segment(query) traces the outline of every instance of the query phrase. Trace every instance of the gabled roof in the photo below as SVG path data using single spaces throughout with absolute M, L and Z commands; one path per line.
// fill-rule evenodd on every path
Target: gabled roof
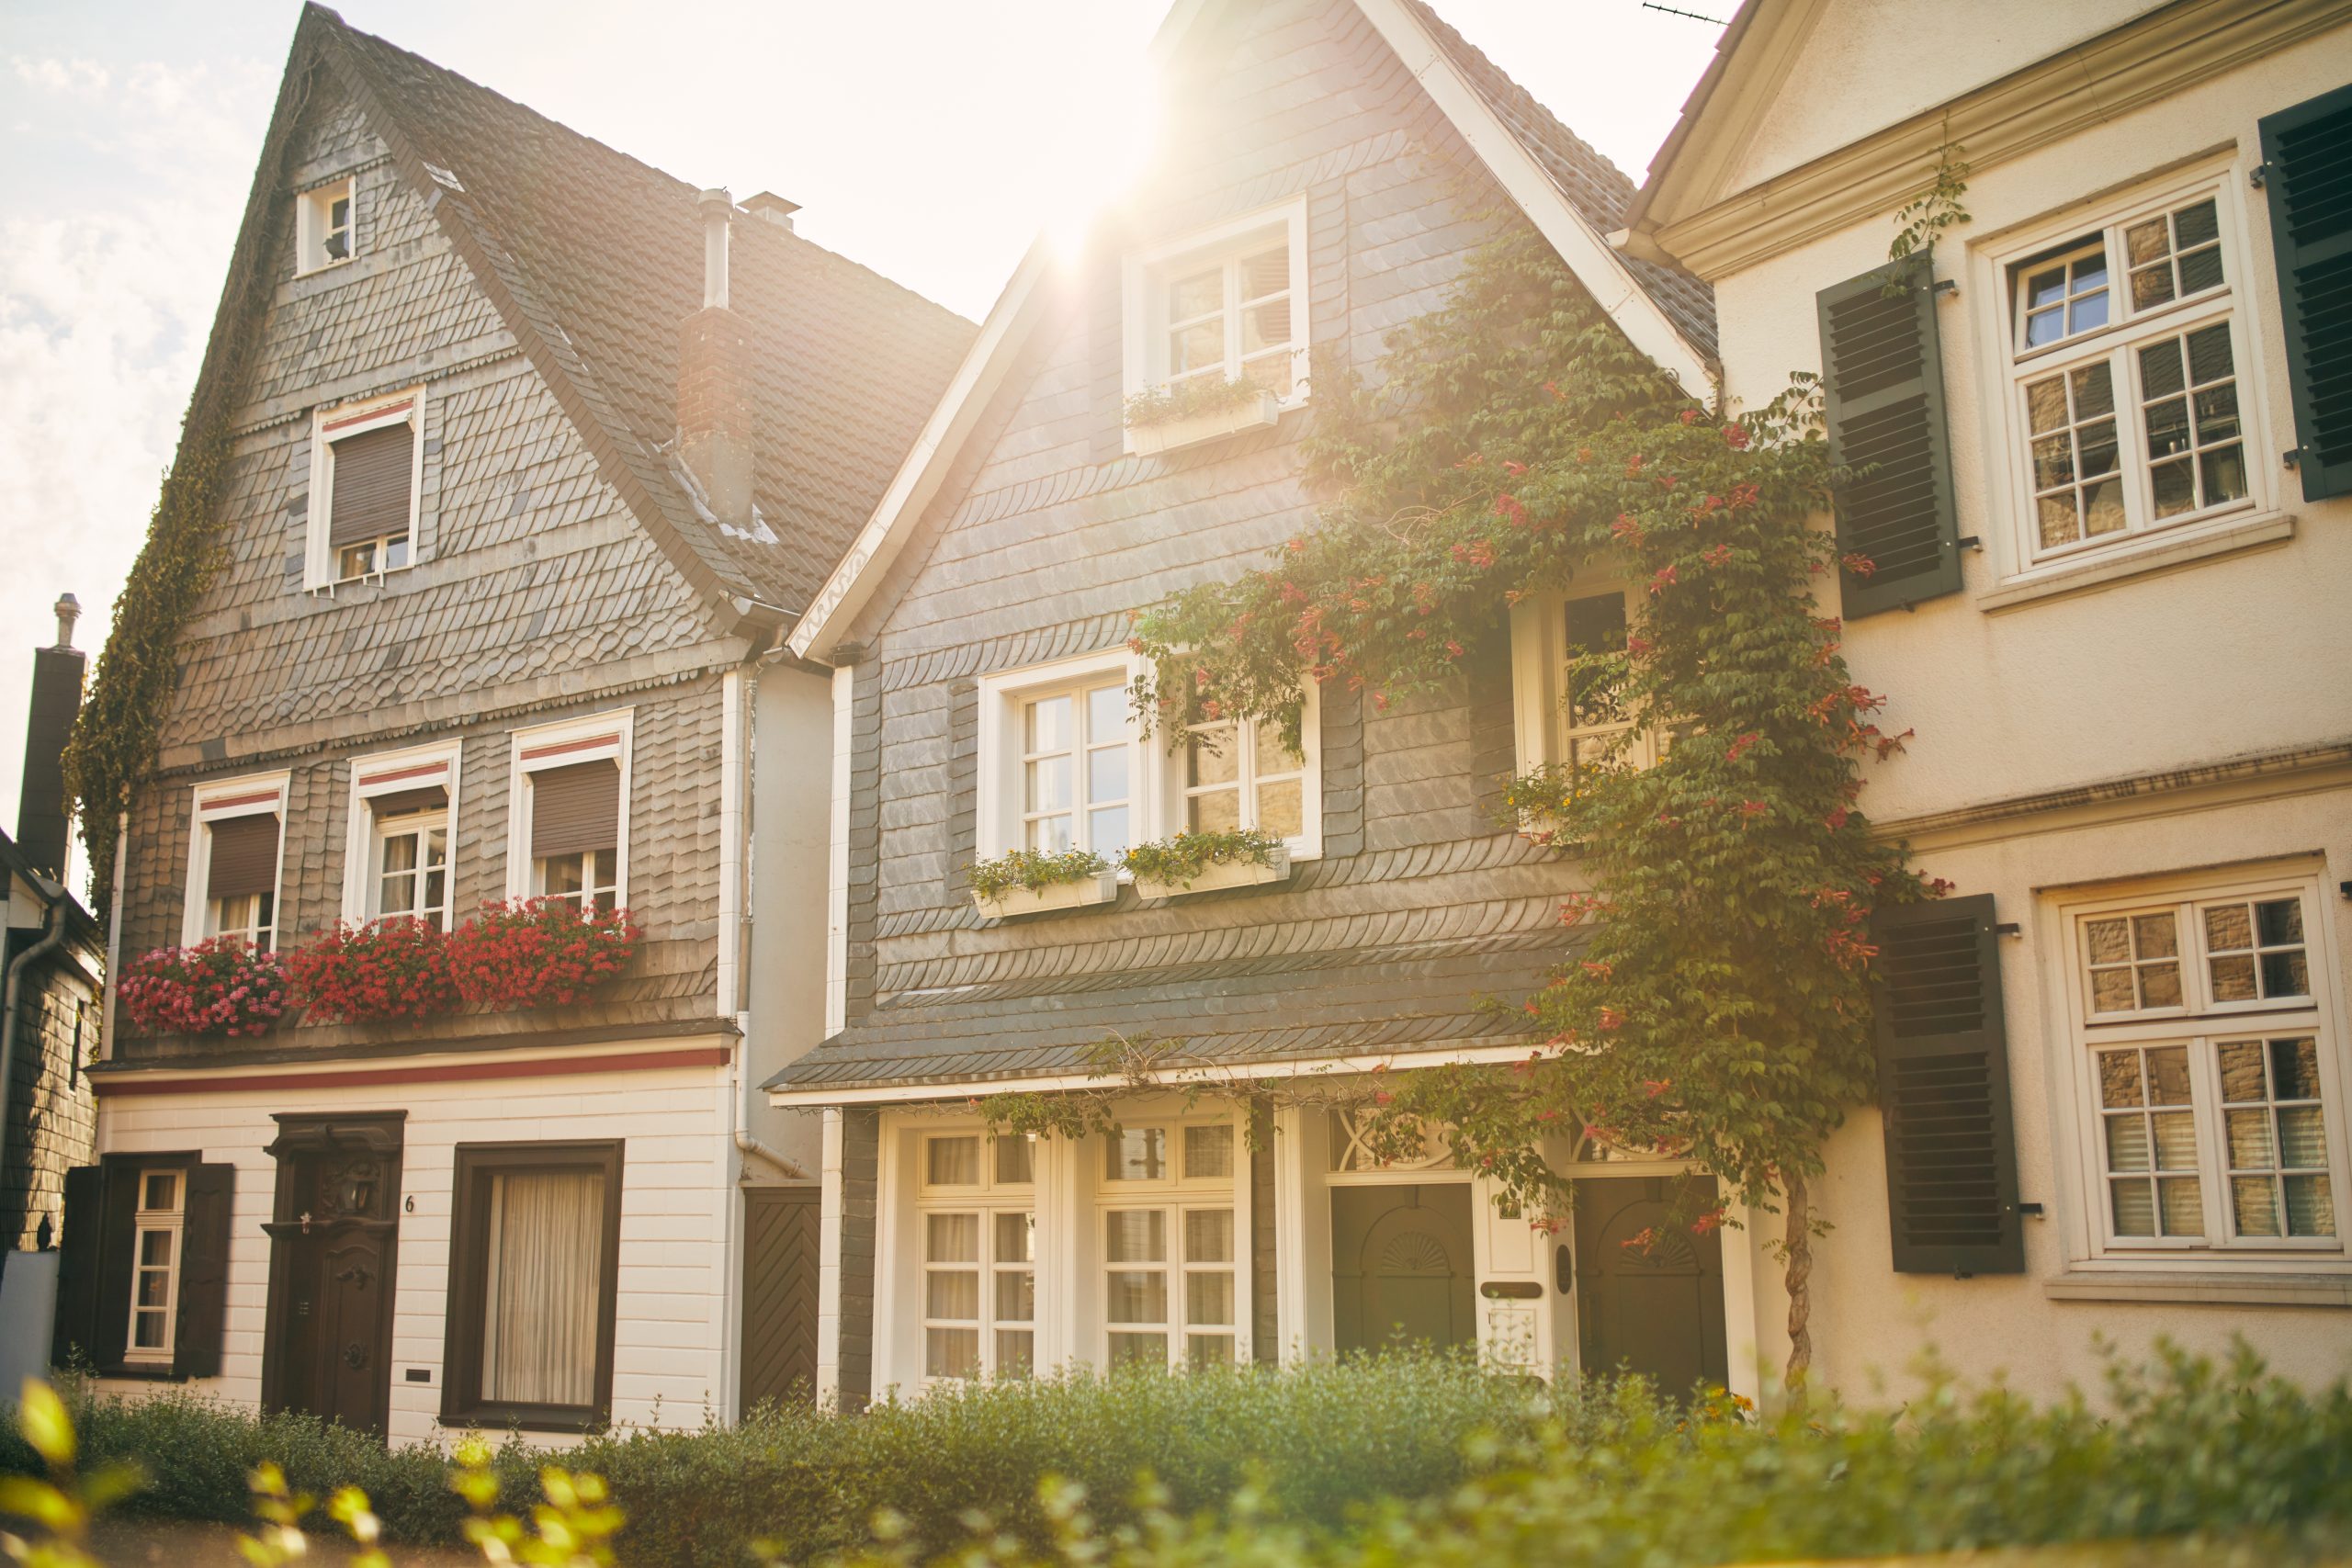
M 1627 258 L 1611 249 L 1603 236 L 1618 226 L 1636 190 L 1630 179 L 1581 140 L 1419 0 L 1351 0 L 1493 175 L 1633 343 L 1696 394 L 1711 389 L 1716 366 L 1713 296 L 1706 285 L 1669 266 Z M 790 636 L 792 650 L 802 657 L 826 657 L 836 649 L 919 521 L 1044 310 L 1053 268 L 1042 241 L 1023 259 L 871 517 Z M 1223 9 L 1217 0 L 1178 0 L 1153 42 L 1154 62 L 1164 63 Z
M 767 219 L 739 214 L 730 244 L 730 306 L 751 337 L 758 523 L 749 534 L 722 526 L 701 504 L 675 456 L 677 351 L 682 323 L 702 307 L 703 237 L 696 189 L 430 62 L 348 26 L 334 11 L 306 4 L 288 65 L 288 81 L 320 64 L 352 94 L 591 446 L 602 468 L 671 561 L 729 624 L 758 605 L 769 622 L 797 615 L 870 511 L 973 335 L 972 323 Z M 278 183 L 280 170 L 266 156 L 255 195 Z

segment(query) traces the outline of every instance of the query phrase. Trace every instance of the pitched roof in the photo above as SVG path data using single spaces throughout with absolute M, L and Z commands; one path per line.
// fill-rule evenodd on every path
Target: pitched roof
M 1062 976 L 899 995 L 782 1070 L 765 1088 L 833 1102 L 858 1090 L 908 1091 L 1100 1074 L 1095 1050 L 1114 1036 L 1155 1048 L 1154 1066 L 1164 1080 L 1193 1074 L 1260 1073 L 1281 1065 L 1488 1048 L 1521 1055 L 1533 1022 L 1519 1012 L 1486 1008 L 1484 998 L 1521 997 L 1540 987 L 1563 956 L 1563 933 L 1551 928 L 1444 942 L 1290 953 L 1086 977 Z
M 872 509 L 977 330 L 961 317 L 763 217 L 738 216 L 730 247 L 730 306 L 751 337 L 758 522 L 751 536 L 718 524 L 674 460 L 679 329 L 702 305 L 703 238 L 696 188 L 347 23 L 312 4 L 304 10 L 294 58 L 311 42 L 354 92 L 501 310 L 647 527 L 698 589 L 798 614 Z
M 1696 394 L 1711 385 L 1716 360 L 1713 296 L 1706 285 L 1674 268 L 1621 255 L 1606 243 L 1634 195 L 1633 183 L 1433 13 L 1424 0 L 1350 0 L 1380 34 L 1450 122 L 1596 299 L 1636 345 Z M 791 648 L 802 657 L 828 655 L 835 649 L 908 538 L 1031 331 L 1046 315 L 1042 304 L 1054 271 L 1042 240 L 1025 256 L 875 511 L 792 633 Z M 1163 64 L 1219 12 L 1216 0 L 1179 0 L 1153 43 L 1154 58 Z

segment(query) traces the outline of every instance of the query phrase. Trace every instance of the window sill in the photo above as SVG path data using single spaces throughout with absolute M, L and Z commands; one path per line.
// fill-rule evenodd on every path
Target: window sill
M 1273 392 L 1261 392 L 1256 401 L 1171 421 L 1125 428 L 1125 444 L 1128 453 L 1143 456 L 1157 455 L 1252 430 L 1274 426 L 1284 407 Z
M 1287 846 L 1274 851 L 1272 862 L 1262 864 L 1250 860 L 1206 864 L 1189 882 L 1165 881 L 1138 874 L 1133 883 L 1139 897 L 1147 899 L 1171 899 L 1194 895 L 1286 881 L 1292 873 L 1292 854 Z
M 2044 1280 L 2044 1293 L 2052 1300 L 2104 1301 L 2209 1304 L 2352 1307 L 2352 1275 L 2272 1274 L 2207 1271 L 2177 1273 L 2154 1270 L 2108 1273 L 2078 1269 Z
M 2007 581 L 1977 596 L 1977 608 L 1990 614 L 2044 600 L 2094 590 L 2132 579 L 2168 571 L 2189 564 L 2261 547 L 2292 538 L 2297 520 L 2291 513 L 2270 512 L 2258 513 L 2181 536 L 2154 541 Z
M 1023 887 L 1010 888 L 993 898 L 985 898 L 977 891 L 972 892 L 973 906 L 983 918 L 999 919 L 1109 904 L 1118 897 L 1119 879 L 1116 872 L 1107 872 L 1081 881 L 1058 884 L 1036 891 Z

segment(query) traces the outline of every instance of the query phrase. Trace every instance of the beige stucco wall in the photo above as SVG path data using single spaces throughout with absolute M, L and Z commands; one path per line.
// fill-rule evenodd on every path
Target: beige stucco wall
M 1863 1111 L 1836 1138 L 1815 1195 L 1832 1231 L 1817 1250 L 1814 1323 L 1817 1365 L 1849 1395 L 1909 1388 L 1905 1371 L 1928 1346 L 1974 1378 L 1999 1374 L 2035 1391 L 2098 1378 L 2100 1336 L 2134 1353 L 2160 1337 L 2214 1352 L 2241 1336 L 2280 1369 L 2313 1380 L 2352 1371 L 2352 1307 L 2211 1303 L 2186 1286 L 2132 1300 L 2061 1300 L 2051 1284 L 2087 1257 L 2093 1198 L 2070 1099 L 2076 1063 L 2059 987 L 2069 955 L 2054 907 L 2087 885 L 2284 859 L 2318 875 L 2322 928 L 2312 933 L 2315 969 L 2324 964 L 2322 1028 L 2344 1043 L 2352 911 L 2335 890 L 2352 875 L 2352 771 L 2339 764 L 2198 785 L 2185 775 L 2252 756 L 2352 742 L 2352 500 L 2308 502 L 2278 455 L 2295 444 L 2267 209 L 2246 176 L 2259 158 L 2256 119 L 2352 78 L 2352 36 L 2341 30 L 2287 49 L 2047 148 L 1973 172 L 1966 198 L 1973 219 L 1939 247 L 1936 273 L 1960 284 L 1938 307 L 1960 534 L 1981 537 L 1960 593 L 1849 626 L 1845 649 L 1858 681 L 1887 696 L 1887 728 L 1917 731 L 1903 757 L 1866 770 L 1865 807 L 1881 824 L 1912 824 L 1921 869 L 1997 900 L 1999 919 L 2023 927 L 2001 947 L 2022 1201 L 2044 1204 L 2047 1218 L 2026 1220 L 2027 1274 L 1959 1280 L 1892 1272 L 1880 1118 Z M 2075 209 L 2087 230 L 2143 181 L 2208 164 L 2218 169 L 2237 264 L 2230 284 L 2254 347 L 2239 376 L 2250 419 L 2248 461 L 2269 495 L 2248 517 L 2291 520 L 2291 536 L 2126 579 L 2000 605 L 1985 603 L 2025 574 L 2005 446 L 2007 287 L 1987 256 Z M 1815 51 L 1785 92 L 1790 107 L 1751 157 L 1751 169 L 1784 166 L 1928 102 L 1882 101 L 1868 62 L 1899 37 L 1916 88 L 1959 91 L 2125 4 L 2078 6 L 1987 6 L 1912 15 Z M 1746 404 L 1764 402 L 1793 370 L 1820 368 L 1815 293 L 1884 261 L 1894 221 L 1882 214 L 1714 279 L 1729 392 Z M 2145 791 L 2129 805 L 2044 807 L 1974 827 L 1951 825 L 1969 807 L 2130 779 Z M 1754 1232 L 1760 1342 L 1776 1359 L 1786 1351 L 1780 1268 Z M 2346 1076 L 2340 1048 L 2332 1089 L 2340 1136 Z M 2340 1253 L 2306 1274 L 2346 1268 Z

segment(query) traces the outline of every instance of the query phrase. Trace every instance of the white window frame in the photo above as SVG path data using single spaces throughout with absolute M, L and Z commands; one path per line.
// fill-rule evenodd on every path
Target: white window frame
M 1240 829 L 1254 830 L 1258 828 L 1257 785 L 1261 777 L 1256 727 L 1227 719 L 1183 726 L 1183 733 L 1223 729 L 1240 755 L 1234 783 L 1205 786 L 1196 792 L 1186 781 L 1187 747 L 1180 738 L 1172 751 L 1156 738 L 1153 748 L 1160 757 L 1159 793 L 1167 808 L 1159 831 L 1170 836 L 1189 829 L 1191 798 L 1193 794 L 1238 789 Z M 1301 717 L 1301 816 L 1299 831 L 1283 839 L 1294 862 L 1319 858 L 1321 853 L 1320 685 L 1309 678 L 1305 683 Z
M 1512 691 L 1517 772 L 1523 775 L 1544 766 L 1568 761 L 1576 743 L 1596 743 L 1634 730 L 1632 721 L 1581 728 L 1572 726 L 1566 705 L 1569 653 L 1566 623 L 1566 605 L 1571 600 L 1616 594 L 1623 597 L 1629 637 L 1641 631 L 1643 597 L 1625 581 L 1612 576 L 1600 576 L 1564 588 L 1532 592 L 1511 607 Z M 1635 768 L 1651 766 L 1665 751 L 1657 735 L 1646 732 L 1634 735 L 1625 758 Z
M 385 917 L 379 906 L 382 824 L 377 820 L 371 803 L 378 797 L 437 785 L 447 791 L 445 839 L 447 859 L 444 902 L 437 922 L 445 931 L 452 929 L 457 905 L 458 849 L 461 744 L 451 741 L 367 756 L 354 761 L 350 788 L 342 908 L 342 919 L 356 926 Z
M 210 916 L 207 893 L 210 863 L 210 824 L 239 816 L 275 814 L 280 822 L 277 867 L 271 897 L 270 950 L 277 950 L 285 919 L 283 891 L 290 773 L 274 772 L 211 781 L 197 786 L 192 795 L 190 846 L 183 915 L 182 944 L 189 947 L 206 939 Z
M 532 837 L 532 794 L 529 776 L 540 770 L 610 759 L 619 768 L 614 899 L 616 909 L 628 907 L 634 707 L 625 707 L 511 731 L 505 851 L 505 896 L 512 899 L 535 898 L 538 867 L 529 852 Z
M 358 205 L 356 198 L 356 175 L 348 175 L 300 191 L 297 197 L 297 276 L 307 276 L 348 265 L 358 254 Z M 324 246 L 332 232 L 332 206 L 339 198 L 346 203 L 346 220 L 344 227 L 345 254 L 339 258 L 325 254 Z
M 1994 306 L 1981 312 L 1979 351 L 1994 373 L 1986 377 L 1989 492 L 2008 497 L 2013 524 L 2004 539 L 2012 564 L 2005 582 L 2062 574 L 2076 566 L 2171 546 L 2185 537 L 2226 530 L 2275 512 L 2279 503 L 2266 415 L 2264 347 L 2254 312 L 2259 308 L 2256 257 L 2234 164 L 2209 162 L 2119 197 L 2038 221 L 1981 252 L 1976 262 L 1978 296 Z M 2161 519 L 2155 518 L 2137 349 L 2222 321 L 2229 327 L 2246 495 Z M 2061 371 L 2074 371 L 2094 362 L 2109 362 L 2126 527 L 2044 548 L 2041 542 L 2026 387 Z M 2143 310 L 2131 309 L 2126 230 L 2210 198 L 2214 201 L 2223 277 L 2222 285 Z M 2075 239 L 2102 247 L 2109 265 L 2107 323 L 2033 349 L 2023 348 L 2023 301 L 2030 260 L 2056 261 Z
M 1127 398 L 1171 385 L 1166 345 L 1169 281 L 1220 261 L 1228 273 L 1222 306 L 1225 323 L 1224 380 L 1230 381 L 1241 375 L 1240 306 L 1233 267 L 1244 255 L 1262 250 L 1279 239 L 1288 246 L 1290 264 L 1292 390 L 1278 401 L 1283 410 L 1304 406 L 1309 396 L 1311 319 L 1306 198 L 1302 197 L 1127 254 L 1123 266 L 1124 389 Z M 1250 357 L 1270 357 L 1278 349 L 1260 350 Z
M 2346 1097 L 2352 1077 L 2334 968 L 2337 934 L 2318 872 L 2307 863 L 2160 879 L 2082 892 L 2054 904 L 2049 927 L 2060 972 L 2055 991 L 2060 1012 L 2055 1078 L 2061 1108 L 2071 1106 L 2078 1212 L 2071 1244 L 2080 1264 L 2090 1268 L 2352 1273 L 2345 1200 L 2352 1156 L 2347 1141 Z M 2235 1235 L 2217 1048 L 2222 1043 L 2301 1034 L 2316 1042 L 2327 1170 L 2338 1234 L 2324 1238 Z M 2098 1053 L 2130 1046 L 2185 1048 L 2188 1057 L 2203 1236 L 2118 1236 L 2114 1230 Z M 2211 996 L 2201 906 L 2288 897 L 2301 901 L 2311 997 L 2217 1003 Z M 2098 918 L 2174 911 L 2182 981 L 2181 1005 L 2109 1013 L 2092 1012 L 2087 962 L 2087 922 Z
M 124 1363 L 136 1366 L 170 1367 L 175 1355 L 178 1293 L 184 1267 L 185 1223 L 189 1169 L 183 1165 L 140 1166 L 133 1168 L 134 1200 L 129 1300 L 126 1309 Z M 143 1262 L 147 1235 L 165 1233 L 171 1237 L 169 1262 L 159 1270 L 164 1275 L 164 1299 L 161 1305 L 163 1334 L 161 1346 L 141 1347 L 137 1344 L 142 1279 L 154 1269 Z M 172 1180 L 173 1203 L 167 1208 L 150 1208 L 147 1203 L 151 1178 L 168 1176 Z
M 1169 1371 L 1181 1371 L 1189 1367 L 1189 1341 L 1195 1337 L 1226 1338 L 1236 1366 L 1250 1355 L 1250 1275 L 1246 1254 L 1251 1234 L 1244 1213 L 1241 1174 L 1250 1156 L 1244 1125 L 1231 1115 L 1122 1117 L 1120 1136 L 1107 1134 L 1090 1140 L 1080 1156 L 1092 1161 L 1091 1270 L 1086 1288 L 1094 1293 L 1091 1311 L 1096 1325 L 1093 1350 L 1098 1367 L 1112 1368 L 1111 1341 L 1117 1335 L 1159 1333 L 1166 1338 Z M 1159 1324 L 1114 1324 L 1110 1321 L 1109 1277 L 1112 1272 L 1159 1272 L 1165 1280 L 1166 1315 Z M 1162 1214 L 1165 1257 L 1158 1261 L 1114 1262 L 1109 1258 L 1108 1229 L 1111 1213 L 1155 1211 Z M 1109 1174 L 1121 1136 L 1159 1130 L 1164 1137 L 1166 1174 L 1157 1179 L 1114 1179 Z M 1227 1259 L 1196 1264 L 1187 1257 L 1186 1214 L 1218 1210 L 1228 1214 L 1233 1256 Z M 1190 1127 L 1228 1128 L 1232 1139 L 1230 1168 L 1224 1177 L 1198 1178 L 1190 1172 L 1185 1131 Z M 1197 1325 L 1190 1320 L 1187 1278 L 1194 1273 L 1224 1274 L 1232 1280 L 1230 1322 Z
M 920 1322 L 915 1350 L 922 1386 L 961 1383 L 968 1380 L 929 1371 L 929 1336 L 933 1330 L 970 1330 L 976 1334 L 979 1381 L 1034 1375 L 1043 1358 L 1044 1257 L 1038 1243 L 1045 1142 L 1029 1134 L 1031 1179 L 1027 1183 L 999 1180 L 997 1140 L 1023 1135 L 993 1133 L 979 1123 L 962 1122 L 926 1126 L 913 1136 L 914 1247 L 912 1299 Z M 976 1319 L 936 1319 L 929 1314 L 929 1275 L 935 1267 L 974 1273 L 978 1280 Z M 951 1261 L 935 1263 L 928 1257 L 930 1218 L 941 1214 L 975 1214 L 979 1235 L 977 1258 L 969 1264 Z M 970 1184 L 933 1183 L 929 1174 L 930 1145 L 936 1140 L 977 1139 L 979 1181 Z M 1026 1273 L 1030 1278 L 1031 1316 L 1025 1320 L 997 1317 L 996 1289 L 999 1277 Z M 1011 1260 L 998 1255 L 997 1220 L 1005 1213 L 1027 1215 L 1030 1258 Z M 1012 1370 L 1000 1363 L 998 1338 L 1000 1331 L 1030 1335 L 1030 1362 Z
M 981 677 L 978 684 L 980 711 L 977 785 L 976 853 L 982 860 L 992 859 L 1025 844 L 1025 818 L 1023 810 L 1023 704 L 1066 694 L 1075 694 L 1114 680 L 1129 688 L 1141 671 L 1140 659 L 1124 648 Z M 1154 783 L 1158 771 L 1148 766 L 1143 739 L 1131 705 L 1125 708 L 1130 846 L 1156 837 L 1161 814 Z M 1091 849 L 1082 755 L 1088 747 L 1082 699 L 1073 704 L 1073 846 Z M 1112 855 L 1102 857 L 1118 869 Z
M 343 583 L 381 582 L 390 572 L 408 570 L 419 563 L 424 435 L 424 388 L 418 386 L 395 393 L 366 399 L 314 412 L 312 418 L 304 583 L 305 591 L 331 594 Z M 410 423 L 413 434 L 406 561 L 396 567 L 384 565 L 383 543 L 400 536 L 381 536 L 376 570 L 347 579 L 340 575 L 336 552 L 330 544 L 334 445 L 339 441 L 400 423 Z

